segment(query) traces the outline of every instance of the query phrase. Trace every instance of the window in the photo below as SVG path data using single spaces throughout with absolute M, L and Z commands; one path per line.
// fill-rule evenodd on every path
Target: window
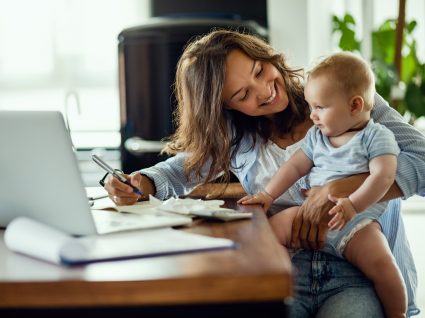
M 150 15 L 150 0 L 119 0 L 110 1 L 92 0 L 88 1 L 82 0 L 0 0 L 0 110 L 60 110 L 68 119 L 74 144 L 78 148 L 90 148 L 97 147 L 116 148 L 120 145 L 119 126 L 119 101 L 118 90 L 117 35 L 125 28 L 143 23 Z

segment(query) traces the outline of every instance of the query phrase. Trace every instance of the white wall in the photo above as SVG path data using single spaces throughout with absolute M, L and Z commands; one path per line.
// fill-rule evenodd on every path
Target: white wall
M 290 64 L 294 67 L 307 67 L 316 57 L 327 54 L 332 50 L 331 21 L 333 1 L 325 0 L 268 0 L 267 4 L 268 16 L 268 20 L 271 44 L 279 51 L 287 55 Z

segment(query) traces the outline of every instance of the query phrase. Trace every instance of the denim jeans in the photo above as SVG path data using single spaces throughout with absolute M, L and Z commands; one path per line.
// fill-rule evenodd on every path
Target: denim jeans
M 359 270 L 343 259 L 318 251 L 314 251 L 302 250 L 297 252 L 292 259 L 292 264 L 295 275 L 294 300 L 290 309 L 290 317 L 299 318 L 317 317 L 318 318 L 337 318 L 348 317 L 352 318 L 369 317 L 384 317 L 383 309 L 371 282 Z

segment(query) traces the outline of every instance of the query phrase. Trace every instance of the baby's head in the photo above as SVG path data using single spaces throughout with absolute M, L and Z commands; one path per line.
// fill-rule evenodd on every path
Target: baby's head
M 321 131 L 325 135 L 330 137 L 334 136 L 338 136 L 348 131 L 357 130 L 366 125 L 369 120 L 374 101 L 374 76 L 370 68 L 365 61 L 353 54 L 349 53 L 337 53 L 326 58 L 311 70 L 308 74 L 308 78 L 305 85 L 304 94 L 305 99 L 309 103 L 311 112 L 310 117 L 313 122 Z
M 333 89 L 345 94 L 349 99 L 355 96 L 360 96 L 364 102 L 364 111 L 370 111 L 372 108 L 374 103 L 375 85 L 374 75 L 369 65 L 361 57 L 349 52 L 339 52 L 331 55 L 322 60 L 319 64 L 312 68 L 308 73 L 307 84 L 309 80 L 316 79 L 323 76 L 332 85 Z

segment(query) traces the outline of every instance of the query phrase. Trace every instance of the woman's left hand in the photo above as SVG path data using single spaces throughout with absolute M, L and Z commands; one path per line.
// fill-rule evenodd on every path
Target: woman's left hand
M 334 203 L 328 200 L 328 190 L 325 185 L 321 187 L 313 187 L 305 192 L 306 198 L 304 202 L 299 209 L 292 225 L 291 246 L 293 248 L 322 249 L 324 246 L 328 229 L 328 223 L 332 217 L 328 213 L 335 205 Z
M 347 197 L 357 189 L 364 181 L 368 175 L 367 173 L 355 175 L 341 179 L 334 180 L 323 186 L 319 187 L 314 187 L 305 192 L 306 198 L 303 204 L 299 209 L 292 226 L 292 237 L 291 246 L 292 248 L 323 249 L 328 229 L 328 223 L 332 217 L 327 213 L 336 205 L 327 198 L 329 194 L 336 197 Z

